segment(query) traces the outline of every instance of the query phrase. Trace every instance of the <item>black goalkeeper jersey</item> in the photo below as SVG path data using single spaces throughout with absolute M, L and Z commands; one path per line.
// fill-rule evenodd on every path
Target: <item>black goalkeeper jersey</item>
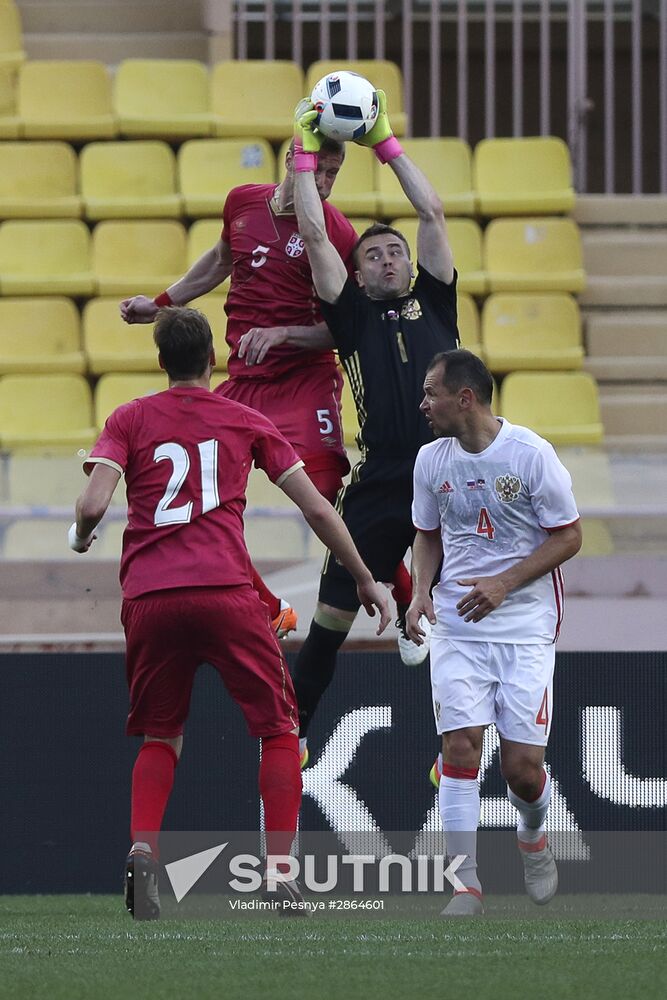
M 433 434 L 419 408 L 424 395 L 423 384 L 428 364 L 436 353 L 456 348 L 458 344 L 456 294 L 457 274 L 449 285 L 435 278 L 422 267 L 418 267 L 418 274 L 411 292 L 399 298 L 379 301 L 370 299 L 349 277 L 336 303 L 321 302 L 321 312 L 332 334 L 355 399 L 360 429 L 358 442 L 363 455 L 413 459 L 421 446 L 433 440 Z

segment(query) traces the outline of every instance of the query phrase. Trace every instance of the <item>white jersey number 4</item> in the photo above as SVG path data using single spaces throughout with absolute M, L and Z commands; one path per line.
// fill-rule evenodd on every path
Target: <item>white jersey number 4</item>
M 179 506 L 171 506 L 183 486 L 188 474 L 191 462 L 187 450 L 179 444 L 172 441 L 156 446 L 153 457 L 155 462 L 169 460 L 172 464 L 172 472 L 163 495 L 156 507 L 154 517 L 154 524 L 158 526 L 170 524 L 189 523 L 192 517 L 194 503 L 192 499 Z M 220 503 L 217 480 L 218 452 L 218 440 L 213 439 L 198 443 L 197 448 L 199 453 L 201 469 L 201 492 L 202 514 L 217 507 Z

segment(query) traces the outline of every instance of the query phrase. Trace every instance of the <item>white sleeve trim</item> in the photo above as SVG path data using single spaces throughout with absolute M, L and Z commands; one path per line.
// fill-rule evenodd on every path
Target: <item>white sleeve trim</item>
M 94 456 L 84 459 L 83 466 L 84 472 L 89 475 L 91 470 L 86 467 L 95 464 L 100 464 L 108 466 L 119 472 L 120 476 L 124 474 L 124 469 L 119 464 L 112 460 L 107 458 Z
M 299 461 L 289 468 L 282 473 L 279 478 L 275 481 L 275 485 L 280 487 L 287 478 L 297 470 L 305 467 L 303 461 L 299 460 Z

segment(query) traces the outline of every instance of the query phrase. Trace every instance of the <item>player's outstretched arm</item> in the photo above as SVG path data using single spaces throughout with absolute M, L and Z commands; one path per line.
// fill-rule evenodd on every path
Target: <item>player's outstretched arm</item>
M 383 90 L 378 90 L 379 113 L 373 128 L 363 136 L 355 140 L 357 144 L 371 147 L 380 162 L 389 165 L 396 175 L 406 196 L 415 209 L 419 219 L 417 242 L 417 259 L 435 277 L 449 284 L 453 278 L 453 264 L 451 251 L 448 241 L 442 204 L 432 185 L 424 173 L 411 161 L 394 135 L 388 117 L 386 96 Z
M 98 462 L 94 467 L 86 486 L 76 502 L 75 519 L 68 532 L 68 541 L 71 548 L 80 553 L 88 551 L 96 537 L 95 529 L 106 512 L 120 477 L 120 473 L 116 468 Z
M 317 490 L 303 469 L 298 469 L 280 484 L 285 493 L 301 510 L 310 526 L 320 539 L 355 579 L 359 599 L 369 616 L 374 617 L 376 607 L 380 614 L 380 622 L 377 631 L 378 636 L 383 632 L 391 620 L 386 590 L 383 586 L 375 582 L 370 572 L 362 560 L 345 524 L 342 519 L 332 506 Z
M 347 270 L 337 250 L 330 241 L 326 230 L 322 205 L 316 186 L 314 174 L 317 164 L 317 155 L 322 138 L 312 124 L 316 114 L 309 101 L 301 101 L 295 112 L 295 146 L 293 159 L 295 208 L 300 234 L 307 248 L 315 288 L 319 297 L 326 302 L 334 303 L 340 295 L 347 279 Z
M 189 269 L 185 275 L 154 299 L 141 294 L 124 300 L 120 304 L 120 311 L 122 319 L 129 324 L 153 322 L 160 307 L 171 305 L 184 305 L 196 298 L 206 294 L 218 286 L 231 274 L 232 266 L 231 247 L 220 239 L 217 244 L 201 256 Z
M 418 645 L 423 645 L 424 633 L 418 623 L 423 614 L 433 626 L 437 623 L 430 594 L 430 588 L 443 555 L 442 543 L 440 529 L 424 531 L 418 529 L 414 541 L 412 551 L 412 568 L 413 596 L 406 615 L 406 630 L 408 637 Z

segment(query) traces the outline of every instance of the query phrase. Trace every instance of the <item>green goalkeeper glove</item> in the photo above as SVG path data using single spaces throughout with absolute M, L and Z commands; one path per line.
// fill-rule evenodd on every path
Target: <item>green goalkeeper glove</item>
M 295 153 L 300 152 L 317 155 L 320 150 L 324 137 L 316 128 L 315 122 L 318 117 L 318 113 L 309 99 L 303 98 L 296 107 L 294 115 L 294 125 Z
M 403 150 L 393 132 L 388 118 L 386 94 L 383 90 L 377 90 L 378 104 L 378 115 L 375 123 L 368 133 L 354 140 L 357 144 L 372 148 L 380 162 L 386 163 L 402 154 Z

